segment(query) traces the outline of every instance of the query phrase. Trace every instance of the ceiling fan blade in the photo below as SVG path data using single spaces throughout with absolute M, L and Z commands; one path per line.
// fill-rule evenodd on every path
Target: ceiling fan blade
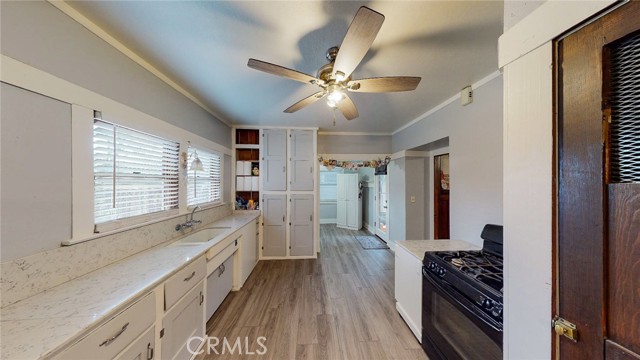
M 299 101 L 291 106 L 285 110 L 283 111 L 286 113 L 292 113 L 297 111 L 309 105 L 326 96 L 326 92 L 324 91 L 320 91 L 305 98 Z
M 363 6 L 359 9 L 349 27 L 336 57 L 333 70 L 333 76 L 339 71 L 344 74 L 344 78 L 347 78 L 355 69 L 362 60 L 368 51 L 381 27 L 385 17 L 381 14 Z
M 307 74 L 294 70 L 259 60 L 250 58 L 248 62 L 248 67 L 271 74 L 291 79 L 297 81 L 309 84 L 323 83 L 323 81 Z
M 373 93 L 380 92 L 398 92 L 415 90 L 422 78 L 418 77 L 378 77 L 374 78 L 361 79 L 350 81 L 347 85 L 347 90 L 355 92 L 369 92 Z
M 347 96 L 345 94 L 345 98 L 337 104 L 338 109 L 340 110 L 347 120 L 352 120 L 358 117 L 359 116 L 358 111 L 355 105 L 351 99 Z

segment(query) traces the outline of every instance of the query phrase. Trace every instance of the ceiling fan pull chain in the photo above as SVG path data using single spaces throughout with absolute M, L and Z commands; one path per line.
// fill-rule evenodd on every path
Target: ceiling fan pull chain
M 333 125 L 335 128 L 336 124 L 336 117 L 335 112 L 336 114 L 336 109 L 334 106 L 333 111 Z

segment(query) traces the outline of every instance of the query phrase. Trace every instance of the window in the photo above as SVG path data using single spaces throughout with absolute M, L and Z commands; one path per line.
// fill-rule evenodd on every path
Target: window
M 93 133 L 94 177 L 94 220 L 95 224 L 177 209 L 179 200 L 179 143 L 95 119 Z
M 222 178 L 221 155 L 217 153 L 205 150 L 190 147 L 187 154 L 190 166 L 192 160 L 196 158 L 195 153 L 197 153 L 197 157 L 201 160 L 203 167 L 203 171 L 199 171 L 189 170 L 187 180 L 188 180 L 187 191 L 187 205 L 195 205 L 209 203 L 217 203 L 222 201 Z
M 343 173 L 343 170 L 340 168 L 336 168 L 329 170 L 325 167 L 321 165 L 320 174 L 319 190 L 320 192 L 320 201 L 336 201 L 337 197 L 337 174 Z

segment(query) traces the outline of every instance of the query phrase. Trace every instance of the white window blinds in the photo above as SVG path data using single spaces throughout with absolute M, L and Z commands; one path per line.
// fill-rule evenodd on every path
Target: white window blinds
M 94 150 L 94 220 L 96 224 L 169 210 L 178 208 L 179 156 L 179 143 L 95 119 L 94 124 L 93 140 Z
M 217 203 L 222 201 L 222 164 L 221 155 L 217 153 L 200 149 L 195 149 L 191 147 L 188 151 L 188 158 L 192 161 L 195 157 L 196 152 L 203 165 L 203 171 L 199 171 L 189 170 L 188 174 L 188 178 L 187 193 L 188 191 L 187 202 L 188 205 L 195 205 L 209 203 Z

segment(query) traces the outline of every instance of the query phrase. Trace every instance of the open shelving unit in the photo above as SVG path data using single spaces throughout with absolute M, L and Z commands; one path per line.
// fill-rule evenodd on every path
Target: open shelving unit
M 259 174 L 260 168 L 260 130 L 256 129 L 252 129 L 236 128 L 234 134 L 235 172 L 235 198 L 242 198 L 248 203 L 246 208 L 241 207 L 236 204 L 236 210 L 254 210 L 259 208 L 260 190 L 261 183 Z M 252 200 L 253 208 L 249 207 Z

